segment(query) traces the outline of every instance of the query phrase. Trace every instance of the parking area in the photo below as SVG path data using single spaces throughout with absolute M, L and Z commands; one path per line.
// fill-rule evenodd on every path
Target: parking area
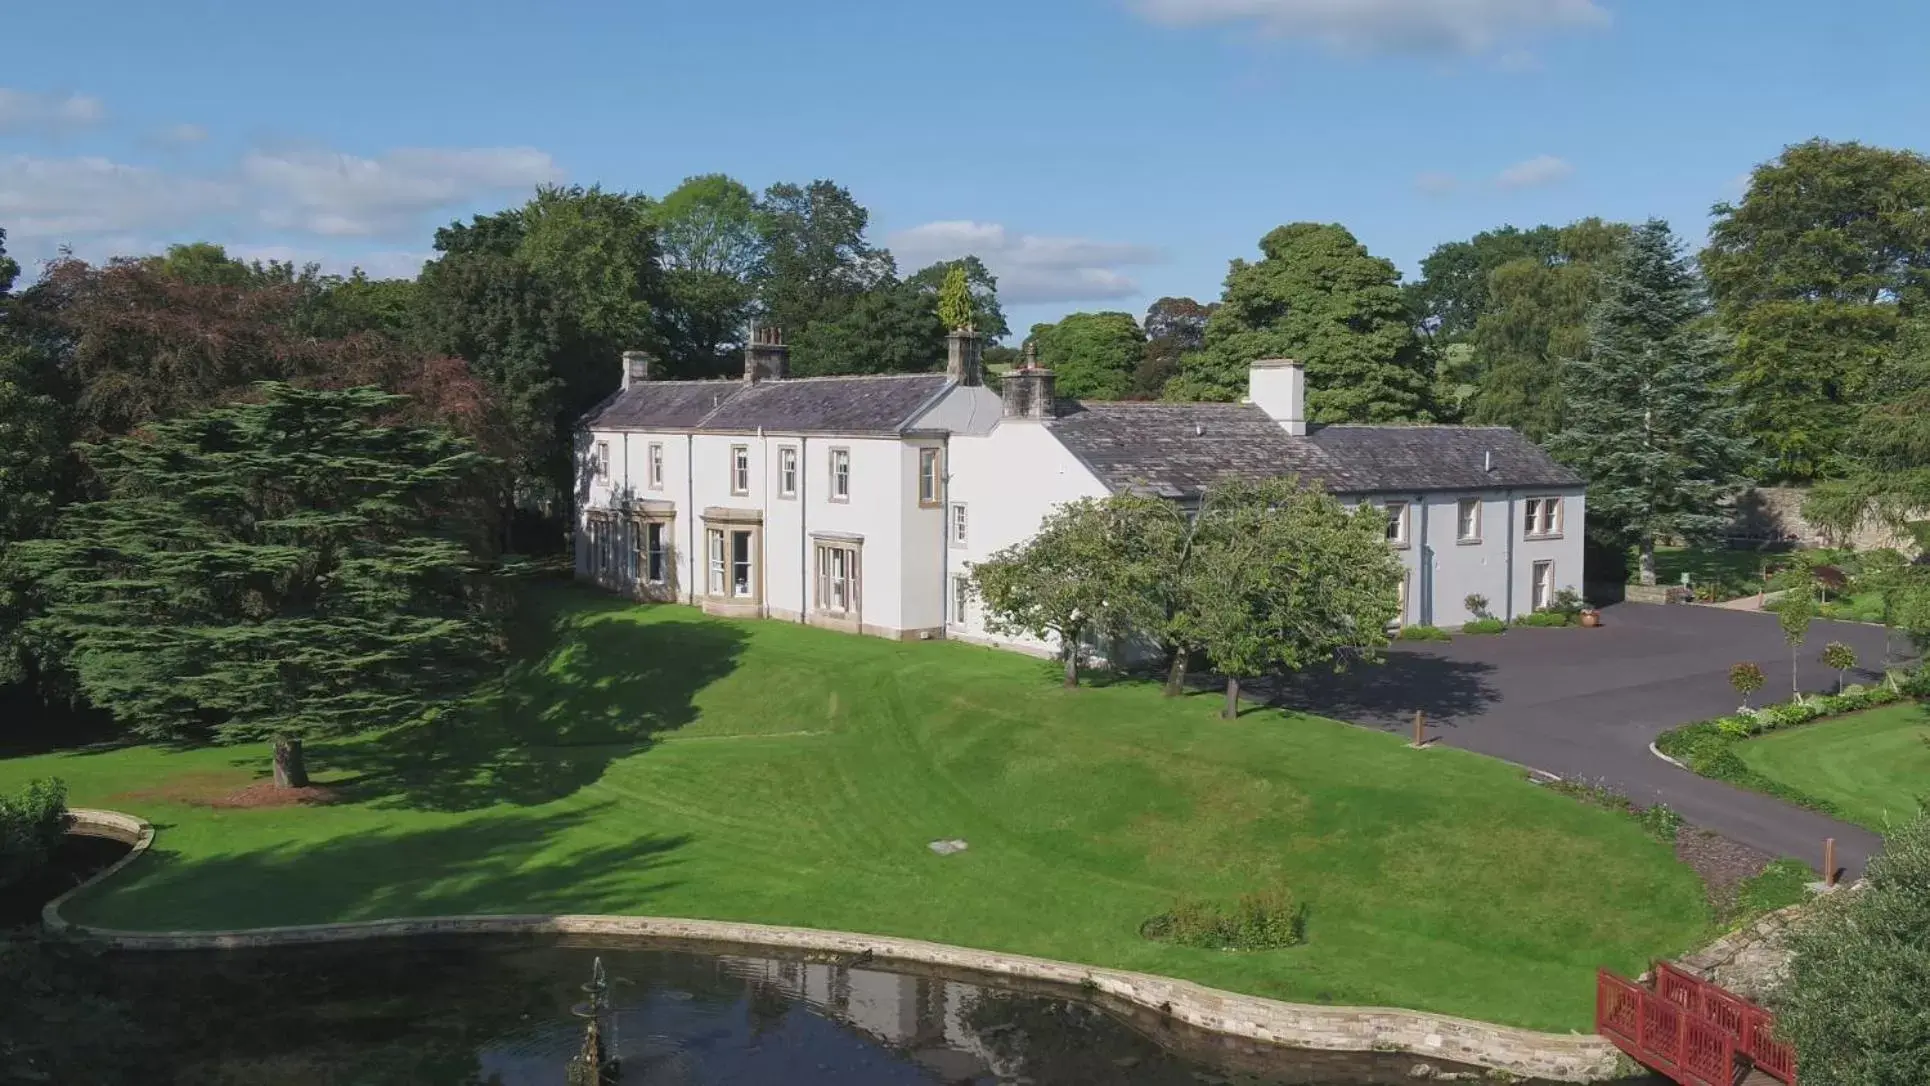
M 1824 838 L 1837 838 L 1839 862 L 1854 875 L 1880 842 L 1866 830 L 1677 769 L 1653 755 L 1648 746 L 1666 728 L 1731 712 L 1739 700 L 1726 679 L 1731 665 L 1746 660 L 1758 663 L 1770 679 L 1758 702 L 1788 698 L 1791 654 L 1774 615 L 1704 607 L 1622 604 L 1605 609 L 1601 628 L 1515 629 L 1497 636 L 1458 636 L 1449 643 L 1399 643 L 1389 651 L 1386 666 L 1357 669 L 1341 676 L 1314 676 L 1267 691 L 1281 703 L 1405 734 L 1417 710 L 1427 713 L 1431 739 L 1567 777 L 1599 781 L 1643 803 L 1665 802 L 1692 822 L 1769 853 L 1819 862 Z M 1797 680 L 1806 692 L 1831 689 L 1836 675 L 1817 660 L 1824 644 L 1836 640 L 1852 646 L 1865 671 L 1851 680 L 1874 678 L 1887 658 L 1883 629 L 1854 623 L 1815 622 L 1797 656 Z

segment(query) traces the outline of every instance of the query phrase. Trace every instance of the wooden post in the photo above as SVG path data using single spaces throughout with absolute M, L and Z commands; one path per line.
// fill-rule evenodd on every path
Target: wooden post
M 1425 742 L 1425 710 L 1417 710 L 1414 717 L 1414 737 L 1413 744 L 1416 749 L 1424 748 Z
M 1837 872 L 1835 856 L 1835 838 L 1826 838 L 1824 845 L 1824 882 L 1826 887 L 1835 888 L 1837 877 Z

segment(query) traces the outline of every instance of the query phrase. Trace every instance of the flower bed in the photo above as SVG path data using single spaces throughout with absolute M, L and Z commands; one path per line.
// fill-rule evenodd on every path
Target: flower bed
M 1790 802 L 1831 815 L 1841 815 L 1836 804 L 1756 773 L 1735 753 L 1735 745 L 1754 736 L 1914 698 L 1930 697 L 1930 668 L 1921 667 L 1910 673 L 1891 673 L 1883 683 L 1869 687 L 1850 685 L 1837 694 L 1811 696 L 1800 700 L 1748 710 L 1671 729 L 1657 738 L 1655 748 L 1698 774 L 1782 798 Z

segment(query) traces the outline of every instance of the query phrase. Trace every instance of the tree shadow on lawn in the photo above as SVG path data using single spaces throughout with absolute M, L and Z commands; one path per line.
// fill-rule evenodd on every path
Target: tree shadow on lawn
M 611 762 L 651 746 L 657 737 L 697 719 L 696 694 L 736 669 L 747 636 L 735 626 L 697 617 L 634 622 L 635 603 L 611 600 L 608 607 L 564 608 L 542 620 L 538 614 L 516 639 L 524 642 L 504 674 L 467 702 L 433 720 L 360 741 L 316 745 L 316 766 L 350 771 L 351 779 L 337 784 L 343 799 L 427 810 L 464 812 L 503 803 L 527 807 L 563 798 L 598 780 Z
M 1486 678 L 1498 668 L 1487 662 L 1457 660 L 1422 652 L 1388 652 L 1382 664 L 1356 664 L 1343 672 L 1307 671 L 1279 676 L 1253 684 L 1253 696 L 1273 705 L 1390 730 L 1410 728 L 1416 710 L 1425 712 L 1430 725 L 1456 726 L 1461 718 L 1477 716 L 1499 699 L 1499 693 Z
M 157 845 L 106 888 L 122 885 L 155 921 L 131 925 L 212 928 L 476 913 L 645 912 L 655 896 L 680 884 L 663 876 L 674 852 L 690 842 L 689 836 L 640 834 L 618 842 L 561 852 L 557 839 L 584 824 L 613 816 L 604 806 L 543 817 L 504 815 L 430 829 L 348 834 L 312 842 L 286 840 L 247 851 L 196 859 L 166 848 L 167 832 L 157 833 Z

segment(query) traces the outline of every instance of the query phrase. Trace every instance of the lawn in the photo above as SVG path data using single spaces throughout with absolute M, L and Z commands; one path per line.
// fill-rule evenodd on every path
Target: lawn
M 1903 702 L 1822 722 L 1769 733 L 1738 744 L 1735 752 L 1755 772 L 1806 793 L 1834 802 L 1847 819 L 1879 831 L 1915 813 L 1917 797 L 1930 797 L 1930 711 L 1920 704 Z
M 132 748 L 0 760 L 0 790 L 46 774 L 67 780 L 73 802 L 141 813 L 160 829 L 154 851 L 70 911 L 81 922 L 149 929 L 199 929 L 464 912 L 607 912 L 733 919 L 898 935 L 1148 971 L 1290 1000 L 1404 1006 L 1561 1031 L 1590 1027 L 1596 966 L 1638 973 L 1652 957 L 1687 950 L 1709 925 L 1699 880 L 1630 820 L 1539 789 L 1508 764 L 1445 748 L 1414 752 L 1398 738 L 1309 716 L 1254 709 L 1232 723 L 1216 720 L 1217 693 L 1168 701 L 1154 685 L 1126 682 L 1061 691 L 1047 663 L 959 643 L 901 644 L 777 623 L 712 620 L 684 607 L 636 607 L 573 588 L 536 590 L 521 621 L 527 657 L 460 722 L 373 739 L 311 746 L 318 779 L 336 783 L 342 801 L 319 807 L 222 808 L 206 805 L 266 773 L 265 748 Z M 1309 907 L 1307 945 L 1252 954 L 1146 942 L 1138 926 L 1185 894 L 1223 899 L 1283 886 Z M 970 850 L 941 858 L 926 844 L 957 836 Z
M 1657 583 L 1666 586 L 1680 585 L 1683 573 L 1688 573 L 1699 599 L 1729 600 L 1760 592 L 1763 587 L 1763 571 L 1766 563 L 1772 570 L 1788 559 L 1785 555 L 1748 550 L 1720 548 L 1656 547 Z M 1631 585 L 1638 582 L 1640 569 L 1637 557 L 1631 552 L 1628 568 Z

